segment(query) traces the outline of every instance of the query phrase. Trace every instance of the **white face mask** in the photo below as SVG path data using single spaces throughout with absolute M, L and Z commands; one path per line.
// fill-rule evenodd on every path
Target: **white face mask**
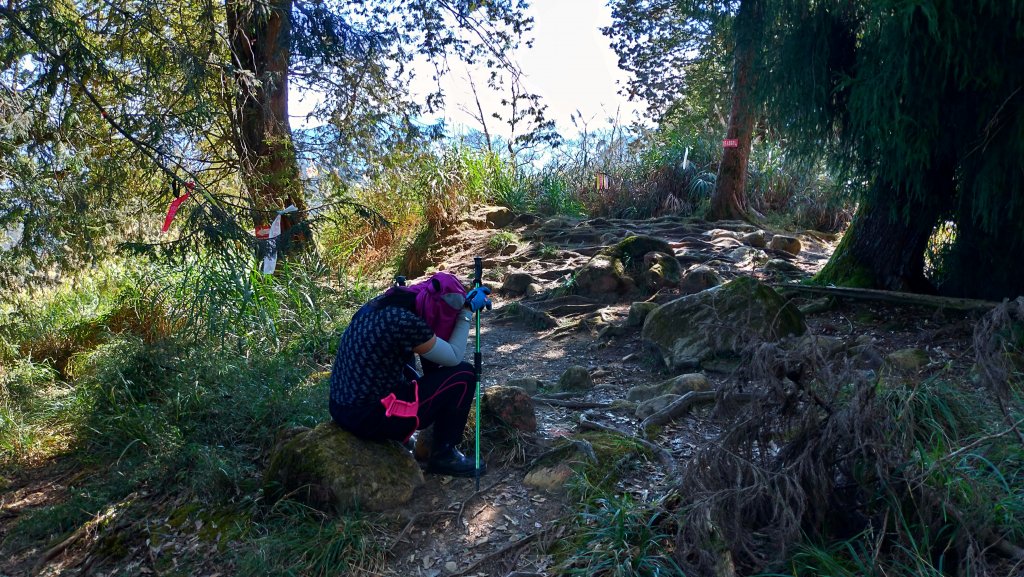
M 447 293 L 441 297 L 443 301 L 451 307 L 456 310 L 462 309 L 465 304 L 465 299 L 464 295 L 457 293 Z

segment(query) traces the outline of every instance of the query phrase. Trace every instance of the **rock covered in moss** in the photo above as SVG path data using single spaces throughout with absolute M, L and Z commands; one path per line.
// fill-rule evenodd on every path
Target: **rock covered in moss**
M 647 315 L 656 308 L 658 307 L 658 303 L 650 302 L 641 301 L 637 302 L 633 302 L 630 307 L 626 322 L 626 327 L 637 327 L 642 326 Z
M 627 274 L 622 261 L 610 255 L 598 253 L 577 271 L 574 277 L 575 291 L 580 294 L 592 295 L 626 294 L 635 288 L 635 281 Z
M 645 323 L 641 334 L 644 340 L 658 350 L 667 366 L 674 368 L 688 367 L 715 356 L 737 353 L 746 346 L 759 340 L 774 342 L 791 335 L 802 335 L 807 328 L 798 309 L 786 301 L 770 287 L 752 278 L 740 277 L 724 285 L 674 300 L 652 311 Z
M 670 254 L 657 251 L 653 251 L 644 255 L 644 271 L 642 275 L 644 287 L 649 291 L 653 292 L 664 287 L 674 287 L 680 282 L 681 272 L 679 262 Z
M 386 511 L 402 506 L 410 500 L 415 489 L 424 483 L 423 473 L 411 454 L 397 443 L 362 440 L 331 422 L 325 422 L 312 429 L 304 428 L 293 429 L 281 435 L 270 456 L 270 462 L 264 478 L 265 492 L 274 499 L 286 495 L 322 510 L 331 511 L 345 511 L 357 508 L 366 511 Z
M 548 465 L 539 465 L 527 473 L 523 480 L 524 485 L 545 491 L 551 493 L 558 493 L 563 491 L 567 483 L 572 476 L 574 472 L 568 463 L 561 462 Z
M 625 294 L 634 290 L 638 280 L 647 272 L 645 257 L 648 253 L 655 252 L 671 255 L 673 251 L 667 242 L 661 239 L 640 235 L 634 235 L 600 251 L 575 273 L 574 281 L 577 293 L 593 295 Z M 667 269 L 668 265 L 661 263 L 662 272 L 653 274 L 672 274 Z
M 638 405 L 635 411 L 635 417 L 639 420 L 643 420 L 650 416 L 663 410 L 677 400 L 681 398 L 681 395 L 669 394 L 665 394 L 643 402 Z
M 529 433 L 534 433 L 538 429 L 534 404 L 528 393 L 521 388 L 512 386 L 494 386 L 486 389 L 482 395 L 481 406 L 481 415 L 484 420 L 496 419 L 502 423 L 518 431 Z
M 584 391 L 593 388 L 594 384 L 591 376 L 585 367 L 575 365 L 569 367 L 563 372 L 558 381 L 555 388 L 555 392 L 580 391 Z

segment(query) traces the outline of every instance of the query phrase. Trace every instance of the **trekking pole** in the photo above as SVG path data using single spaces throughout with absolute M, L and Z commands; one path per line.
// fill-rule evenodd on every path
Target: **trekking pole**
M 475 337 L 474 372 L 476 381 L 475 398 L 475 488 L 477 492 L 480 488 L 480 431 L 481 397 L 481 371 L 482 361 L 480 341 L 480 310 L 476 310 L 475 315 Z M 474 259 L 475 274 L 474 288 L 479 289 L 482 285 L 482 258 L 478 256 Z

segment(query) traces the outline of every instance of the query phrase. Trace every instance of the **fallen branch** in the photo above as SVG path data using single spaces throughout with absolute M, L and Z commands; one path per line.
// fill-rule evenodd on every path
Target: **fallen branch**
M 551 398 L 549 397 L 536 396 L 531 398 L 537 402 L 543 403 L 548 405 L 572 409 L 606 409 L 611 407 L 613 403 L 564 400 Z
M 582 430 L 591 430 L 605 432 L 623 436 L 643 446 L 654 453 L 662 464 L 666 467 L 668 476 L 676 473 L 677 469 L 676 463 L 674 458 L 668 450 L 656 444 L 616 428 L 600 424 L 590 420 L 584 415 L 581 417 L 579 425 Z
M 651 429 L 669 422 L 686 414 L 693 405 L 712 402 L 716 399 L 717 391 L 712 390 L 710 391 L 692 391 L 687 393 L 663 409 L 647 417 L 640 425 L 641 432 L 646 436 Z
M 462 577 L 473 572 L 485 563 L 492 561 L 506 554 L 519 548 L 535 539 L 550 529 L 548 528 L 530 534 L 517 541 L 511 543 L 483 557 L 459 572 L 453 573 L 451 577 Z
M 942 309 L 949 309 L 967 311 L 989 311 L 999 303 L 974 299 L 954 298 L 883 290 L 837 287 L 824 287 L 780 283 L 770 285 L 781 293 L 798 293 L 817 294 L 841 298 L 874 301 L 889 302 L 899 304 L 924 306 Z

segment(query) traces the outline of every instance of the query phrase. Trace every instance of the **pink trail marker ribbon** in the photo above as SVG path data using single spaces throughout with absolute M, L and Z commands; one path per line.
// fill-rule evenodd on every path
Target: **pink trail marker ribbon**
M 168 230 L 181 204 L 188 199 L 191 193 L 186 191 L 184 194 L 171 202 L 162 228 L 160 233 L 166 233 Z

